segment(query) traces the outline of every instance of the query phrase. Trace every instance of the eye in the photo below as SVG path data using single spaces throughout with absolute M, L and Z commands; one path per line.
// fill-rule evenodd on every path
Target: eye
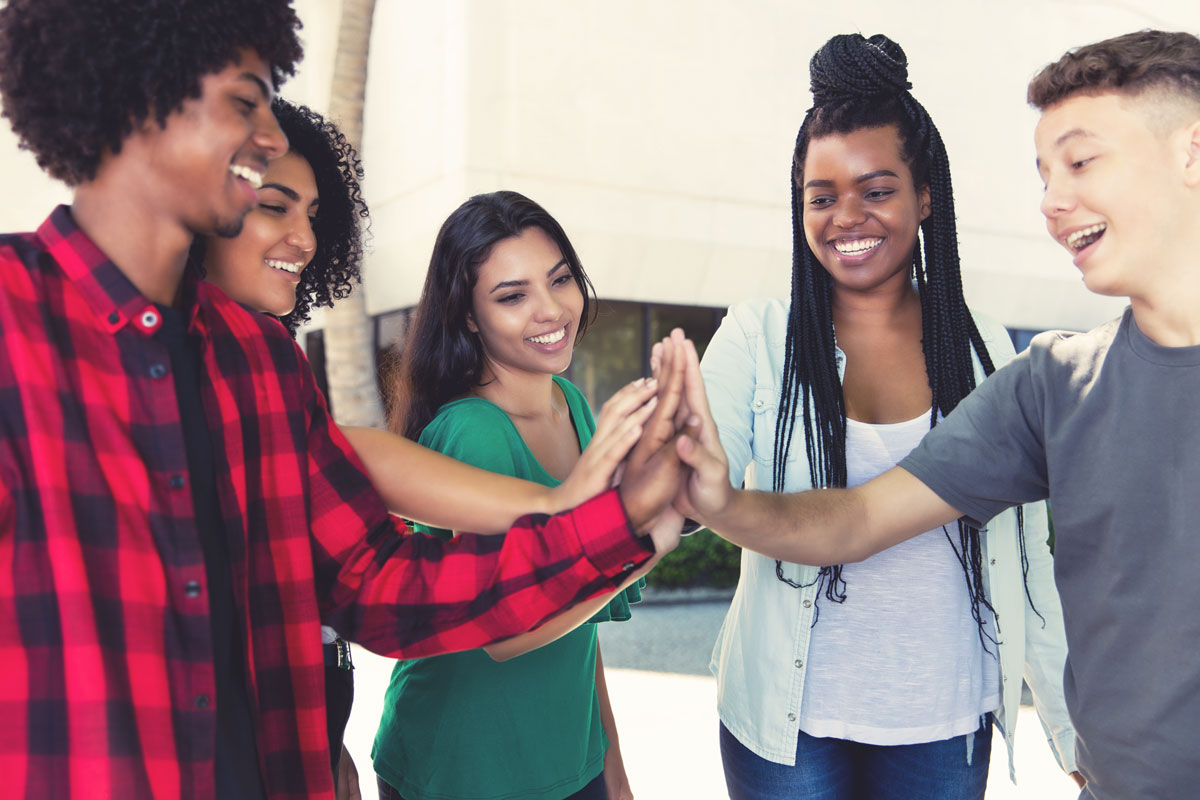
M 889 188 L 870 189 L 865 195 L 865 197 L 870 200 L 882 200 L 886 199 L 894 194 L 896 190 Z
M 524 293 L 514 293 L 506 295 L 497 298 L 497 302 L 503 304 L 514 304 L 525 297 Z
M 258 208 L 271 214 L 282 215 L 286 213 L 286 209 L 281 205 L 260 202 Z
M 813 208 L 823 208 L 833 203 L 834 199 L 828 196 L 819 196 L 811 198 L 808 202 L 808 205 Z
M 1095 160 L 1095 157 L 1089 157 L 1083 159 L 1071 162 L 1071 169 L 1077 171 L 1082 169 Z
M 234 99 L 239 106 L 241 111 L 248 114 L 254 112 L 258 106 L 257 100 L 241 96 L 236 96 L 235 94 Z
M 571 273 L 567 272 L 553 279 L 552 285 L 557 286 L 564 285 L 568 283 L 572 283 L 574 279 Z

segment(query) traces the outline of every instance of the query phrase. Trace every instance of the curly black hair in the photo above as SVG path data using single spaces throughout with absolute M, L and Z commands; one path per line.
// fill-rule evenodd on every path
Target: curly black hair
M 346 298 L 361 279 L 360 269 L 363 253 L 363 229 L 369 219 L 369 212 L 359 185 L 365 173 L 356 152 L 345 136 L 335 125 L 307 107 L 276 98 L 272 108 L 289 142 L 289 150 L 303 157 L 313 170 L 319 199 L 319 208 L 313 228 L 317 246 L 313 259 L 301 274 L 294 310 L 280 319 L 294 336 L 299 324 L 308 320 L 313 306 L 331 306 L 336 299 Z
M 242 50 L 255 51 L 269 66 L 276 89 L 293 71 L 303 52 L 297 33 L 301 23 L 287 0 L 10 0 L 0 10 L 0 92 L 3 96 L 3 110 L 24 149 L 32 151 L 42 169 L 71 186 L 92 180 L 104 151 L 118 152 L 130 132 L 153 114 L 160 125 L 189 98 L 200 97 L 200 78 L 237 61 Z

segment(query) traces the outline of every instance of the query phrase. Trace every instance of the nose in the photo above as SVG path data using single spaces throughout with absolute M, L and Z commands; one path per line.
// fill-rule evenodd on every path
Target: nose
M 307 214 L 302 214 L 289 233 L 286 239 L 287 244 L 296 248 L 302 252 L 306 258 L 310 258 L 316 247 L 316 237 Z
M 552 292 L 544 291 L 540 293 L 536 317 L 539 322 L 552 322 L 561 318 L 563 314 L 563 306 Z
M 266 152 L 268 160 L 275 159 L 288 151 L 288 141 L 269 105 L 264 103 L 260 107 L 257 115 L 255 131 L 253 138 L 255 143 Z
M 832 220 L 834 225 L 841 228 L 852 228 L 866 220 L 862 203 L 855 198 L 849 197 L 839 201 Z
M 1043 215 L 1049 220 L 1070 210 L 1073 206 L 1073 200 L 1062 181 L 1047 177 L 1043 197 L 1040 205 Z

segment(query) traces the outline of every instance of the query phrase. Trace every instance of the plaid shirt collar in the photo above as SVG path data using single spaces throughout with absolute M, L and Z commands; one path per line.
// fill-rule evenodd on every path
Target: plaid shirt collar
M 111 261 L 78 225 L 68 205 L 59 205 L 37 229 L 37 238 L 94 310 L 99 327 L 112 334 L 128 324 L 145 336 L 153 336 L 162 326 L 161 315 L 153 302 L 146 298 L 115 263 Z M 196 302 L 198 279 L 197 272 L 190 264 L 185 270 L 181 292 L 181 308 L 185 310 L 191 329 L 203 311 Z

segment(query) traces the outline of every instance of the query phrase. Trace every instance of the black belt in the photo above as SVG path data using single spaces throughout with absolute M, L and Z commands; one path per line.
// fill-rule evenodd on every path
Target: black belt
M 323 645 L 324 655 L 324 662 L 326 666 L 347 670 L 353 670 L 353 665 L 351 659 L 349 642 L 339 637 L 332 642 Z

